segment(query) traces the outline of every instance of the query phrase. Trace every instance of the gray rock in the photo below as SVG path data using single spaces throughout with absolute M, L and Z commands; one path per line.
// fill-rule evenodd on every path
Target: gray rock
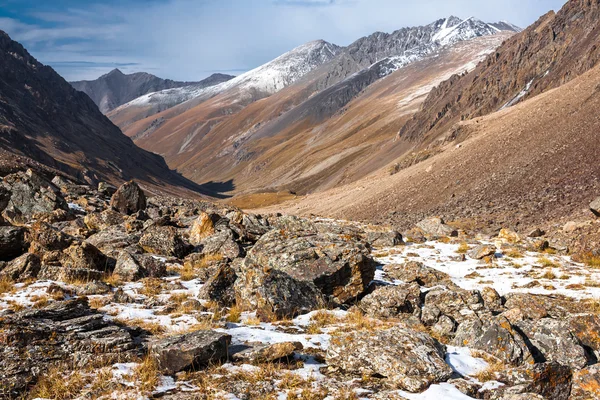
M 116 264 L 113 273 L 125 281 L 135 281 L 145 277 L 162 277 L 166 275 L 166 267 L 165 263 L 150 255 L 144 254 L 132 254 L 127 251 L 120 251 L 116 261 Z
M 600 365 L 597 364 L 578 371 L 574 371 L 572 379 L 571 393 L 570 394 L 569 400 L 595 400 L 600 398 Z
M 506 310 L 503 306 L 501 297 L 495 289 L 491 287 L 484 287 L 481 291 L 481 296 L 483 300 L 485 307 L 492 312 L 496 313 L 500 313 Z
M 0 277 L 6 277 L 13 281 L 22 281 L 35 278 L 38 276 L 41 266 L 40 258 L 34 254 L 26 253 L 8 263 L 5 268 L 0 271 Z
M 282 342 L 284 343 L 264 344 L 257 344 L 248 346 L 244 345 L 232 346 L 229 349 L 229 353 L 230 357 L 233 361 L 251 364 L 260 364 L 273 362 L 279 360 L 293 357 L 295 351 L 302 350 L 303 348 L 302 344 L 298 342 Z
M 235 239 L 234 233 L 228 228 L 222 229 L 200 241 L 199 246 L 203 254 L 214 255 L 221 255 L 226 258 L 233 259 L 242 256 L 242 249 L 239 243 Z
M 384 286 L 378 287 L 371 293 L 366 296 L 359 302 L 358 307 L 367 315 L 377 318 L 392 318 L 404 313 L 409 314 L 420 314 L 421 302 L 420 294 L 421 296 L 420 286 L 416 283 L 393 286 Z
M 496 251 L 496 247 L 492 245 L 485 245 L 481 244 L 483 245 L 479 245 L 472 249 L 467 252 L 467 254 L 470 258 L 480 260 L 486 257 L 489 257 L 494 255 Z
M 222 264 L 213 276 L 207 280 L 200 290 L 198 296 L 200 299 L 211 300 L 216 302 L 225 307 L 229 307 L 235 303 L 235 296 L 234 285 L 237 279 L 237 275 L 231 266 L 227 264 Z
M 25 252 L 27 245 L 25 238 L 26 229 L 21 227 L 7 226 L 0 226 L 0 261 L 9 261 L 21 255 Z
M 130 215 L 145 209 L 147 204 L 145 195 L 142 189 L 133 181 L 129 181 L 120 186 L 114 194 L 112 195 L 110 203 L 111 208 L 123 214 Z
M 450 226 L 446 225 L 443 219 L 438 217 L 432 217 L 423 220 L 416 224 L 416 227 L 420 229 L 425 235 L 432 238 L 439 237 L 446 237 L 448 236 L 453 237 L 458 236 L 458 232 Z
M 424 302 L 423 315 L 427 309 L 433 308 L 440 311 L 440 315 L 444 315 L 459 323 L 465 320 L 472 319 L 476 311 L 483 310 L 483 301 L 480 296 L 478 291 L 467 291 L 459 288 L 453 289 L 434 288 L 426 293 Z M 431 324 L 431 321 L 423 321 L 427 325 Z
M 151 356 L 155 357 L 163 374 L 171 375 L 189 368 L 206 366 L 210 363 L 219 361 L 227 357 L 228 353 L 228 347 L 231 341 L 231 336 L 226 334 L 208 330 L 201 330 L 186 334 L 167 337 L 150 343 L 149 347 Z
M 508 385 L 497 390 L 496 397 L 491 398 L 508 398 L 503 396 L 518 394 L 532 393 L 540 395 L 543 399 L 562 400 L 568 400 L 571 388 L 572 372 L 569 367 L 551 362 L 546 363 L 529 364 L 499 372 L 497 380 Z M 514 388 L 518 389 L 518 391 L 512 390 Z
M 368 231 L 366 237 L 368 242 L 372 245 L 376 247 L 391 247 L 399 245 L 404 244 L 402 236 L 399 232 L 395 231 Z
M 590 203 L 590 209 L 595 216 L 600 217 L 600 196 Z
M 391 329 L 371 332 L 367 331 L 357 331 L 335 335 L 331 340 L 327 353 L 327 364 L 331 367 L 353 374 L 362 375 L 379 375 L 387 378 L 389 383 L 397 388 L 406 390 L 410 392 L 418 392 L 423 390 L 433 383 L 445 381 L 452 375 L 452 370 L 444 361 L 444 347 L 437 342 L 428 335 L 403 326 L 398 326 Z
M 453 285 L 449 275 L 426 266 L 422 262 L 410 261 L 404 264 L 388 264 L 383 267 L 383 270 L 389 278 L 402 281 L 406 283 L 417 282 L 420 286 L 429 287 L 440 285 Z
M 189 247 L 185 244 L 176 228 L 169 226 L 152 226 L 147 229 L 139 240 L 139 244 L 146 252 L 159 255 L 168 256 L 173 256 L 179 258 L 184 258 L 189 252 Z

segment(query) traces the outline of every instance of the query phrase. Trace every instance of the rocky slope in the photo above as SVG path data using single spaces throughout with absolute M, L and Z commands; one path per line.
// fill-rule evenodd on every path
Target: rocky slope
M 424 219 L 403 236 L 390 228 L 331 220 L 253 214 L 216 204 L 165 197 L 147 198 L 135 183 L 128 182 L 111 195 L 55 176 L 51 183 L 31 171 L 18 171 L 3 178 L 0 188 L 7 200 L 0 202 L 0 213 L 11 223 L 0 226 L 0 343 L 0 395 L 4 398 L 224 398 L 400 399 L 516 399 L 591 400 L 600 395 L 598 289 L 599 274 L 558 247 L 549 247 L 549 235 L 538 230 L 527 236 L 503 229 L 498 236 L 475 238 L 437 218 Z
M 2 100 L 0 104 L 0 148 L 18 158 L 22 157 L 34 160 L 48 167 L 57 169 L 80 180 L 95 183 L 102 180 L 116 183 L 135 178 L 148 185 L 172 190 L 179 186 L 183 188 L 197 188 L 197 186 L 169 170 L 162 158 L 139 148 L 102 114 L 88 96 L 75 90 L 51 68 L 40 64 L 19 44 L 2 32 L 0 36 L 0 50 L 2 57 L 0 64 L 0 93 Z
M 264 79 L 251 78 L 260 71 L 260 76 L 272 74 L 282 60 L 293 59 L 296 66 L 305 64 L 301 57 L 294 56 L 302 47 L 258 69 L 219 86 L 195 93 L 193 99 L 156 114 L 152 101 L 162 105 L 183 92 L 178 89 L 140 98 L 114 111 L 109 117 L 142 147 L 163 154 L 170 165 L 197 182 L 227 182 L 226 188 L 238 191 L 269 190 L 282 186 L 282 180 L 248 180 L 245 178 L 260 171 L 265 176 L 278 175 L 274 168 L 290 169 L 298 153 L 281 153 L 277 157 L 290 159 L 288 165 L 266 165 L 260 158 L 274 160 L 264 152 L 277 145 L 293 148 L 301 133 L 323 129 L 322 125 L 374 83 L 413 63 L 432 59 L 440 55 L 440 64 L 455 62 L 453 72 L 464 72 L 460 67 L 478 61 L 482 55 L 496 47 L 512 31 L 500 33 L 498 28 L 473 18 L 465 20 L 450 16 L 425 26 L 401 29 L 391 34 L 377 33 L 359 40 L 344 49 L 321 42 L 312 43 L 305 46 L 332 49 L 309 68 L 294 67 L 303 72 L 285 85 L 277 85 L 267 92 L 259 88 Z M 461 50 L 459 44 L 479 37 L 494 37 L 495 45 L 481 46 L 478 52 L 465 51 L 462 66 L 451 52 Z M 305 191 L 310 189 L 294 182 L 303 171 L 292 171 L 297 178 L 285 182 L 288 188 Z M 392 140 L 400 124 L 395 124 L 387 139 Z M 360 129 L 361 123 L 355 122 L 347 128 L 351 131 Z M 441 65 L 440 69 L 448 71 L 451 65 Z M 301 126 L 302 130 L 290 132 L 292 127 Z M 329 163 L 325 158 L 312 165 L 316 168 L 318 162 Z M 221 87 L 227 89 L 214 96 Z M 437 83 L 437 74 L 430 79 Z M 250 93 L 248 87 L 256 87 Z
M 558 13 L 551 12 L 541 17 L 538 21 L 521 33 L 509 40 L 474 71 L 463 77 L 456 76 L 445 82 L 433 91 L 425 102 L 421 111 L 403 127 L 399 134 L 400 139 L 417 141 L 432 140 L 435 136 L 448 130 L 458 121 L 485 115 L 562 85 L 594 67 L 600 59 L 600 52 L 597 45 L 600 34 L 600 7 L 597 1 L 569 0 Z
M 146 94 L 174 88 L 189 86 L 200 89 L 216 85 L 234 78 L 233 76 L 222 74 L 214 74 L 207 78 L 199 82 L 179 82 L 166 79 L 162 79 L 150 74 L 141 72 L 125 75 L 119 69 L 115 69 L 109 73 L 104 75 L 93 81 L 82 81 L 70 82 L 74 88 L 87 94 L 97 105 L 102 113 L 107 113 L 119 106 Z

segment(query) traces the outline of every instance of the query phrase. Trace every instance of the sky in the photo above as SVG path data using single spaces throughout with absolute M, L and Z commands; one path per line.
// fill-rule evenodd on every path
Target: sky
M 379 31 L 390 32 L 408 26 L 424 25 L 451 15 L 466 18 L 472 16 L 488 22 L 505 20 L 525 28 L 551 9 L 558 10 L 566 0 L 101 0 L 0 0 L 0 28 L 25 46 L 40 62 L 50 65 L 67 80 L 94 79 L 116 67 L 125 73 L 142 71 L 173 80 L 196 81 L 216 72 L 238 75 L 256 67 L 308 41 L 320 39 L 344 46 L 363 36 Z

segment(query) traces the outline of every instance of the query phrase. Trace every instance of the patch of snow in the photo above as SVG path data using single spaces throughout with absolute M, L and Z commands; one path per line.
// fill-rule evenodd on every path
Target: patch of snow
M 445 357 L 446 362 L 454 371 L 463 376 L 472 376 L 486 369 L 489 365 L 486 361 L 480 358 L 476 358 L 471 355 L 470 349 L 462 347 L 447 346 L 447 353 Z
M 68 208 L 75 211 L 83 213 L 85 213 L 85 211 L 79 204 L 73 203 L 68 203 Z
M 431 386 L 424 392 L 416 394 L 403 391 L 397 391 L 398 394 L 409 400 L 471 400 L 473 398 L 462 393 L 453 385 L 446 383 L 442 383 L 438 384 L 435 384 Z

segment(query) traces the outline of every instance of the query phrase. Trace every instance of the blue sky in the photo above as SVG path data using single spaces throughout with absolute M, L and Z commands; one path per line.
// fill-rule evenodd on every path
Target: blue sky
M 489 22 L 507 20 L 524 28 L 550 9 L 559 9 L 566 0 L 290 0 L 5 0 L 0 0 L 0 28 L 24 45 L 41 62 L 51 65 L 68 80 L 93 79 L 117 67 L 124 72 L 146 71 L 162 77 L 180 80 L 199 80 L 217 71 L 236 75 L 260 65 L 309 40 L 322 39 L 345 46 L 361 37 L 377 31 L 390 32 L 405 26 L 423 25 L 452 14 L 464 18 L 473 16 Z

